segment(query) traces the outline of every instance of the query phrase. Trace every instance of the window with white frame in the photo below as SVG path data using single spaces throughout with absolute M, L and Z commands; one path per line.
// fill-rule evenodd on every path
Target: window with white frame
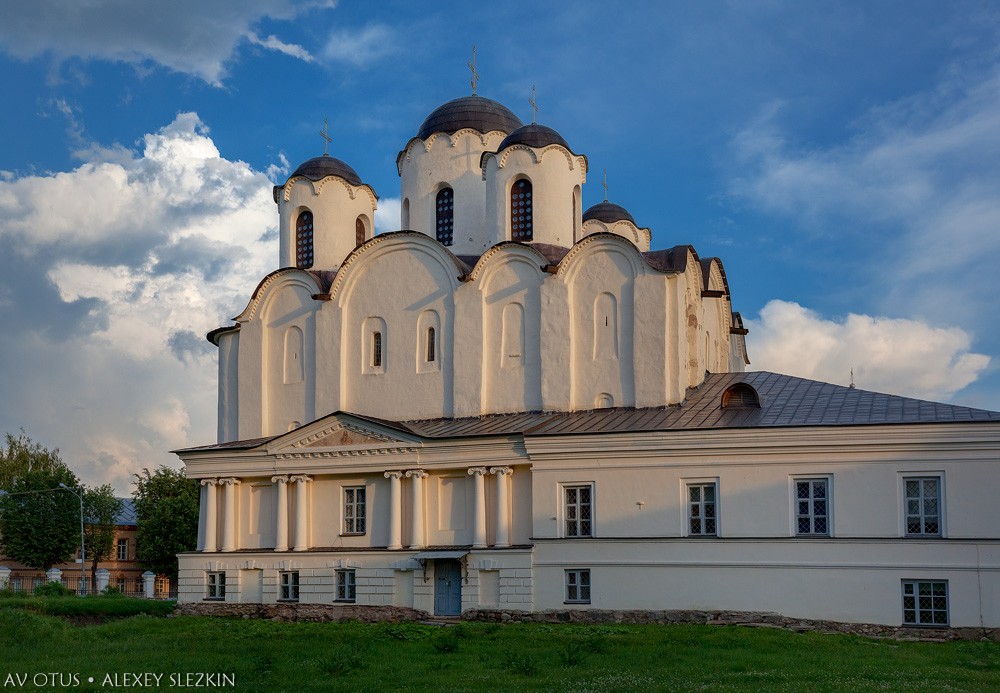
M 568 486 L 564 487 L 565 501 L 564 513 L 565 519 L 565 537 L 588 537 L 593 536 L 592 520 L 593 502 L 593 490 L 592 485 L 582 485 Z
M 344 488 L 344 534 L 364 534 L 366 531 L 366 489 L 363 487 L 350 487 Z
M 949 622 L 948 615 L 948 581 L 902 580 L 903 611 L 903 625 L 947 626 Z
M 794 479 L 795 513 L 795 533 L 800 536 L 826 536 L 830 534 L 829 520 L 830 480 L 825 477 L 815 479 Z
M 569 569 L 565 571 L 566 603 L 578 603 L 589 604 L 591 601 L 591 577 L 589 569 Z
M 116 587 L 121 593 L 125 593 L 127 588 L 126 587 L 126 579 L 123 575 L 116 578 Z
M 351 602 L 355 602 L 356 598 L 356 574 L 354 569 L 336 570 L 336 601 Z
M 128 538 L 119 538 L 117 541 L 117 561 L 128 561 Z
M 709 483 L 696 483 L 688 484 L 688 505 L 689 535 L 698 535 L 713 536 L 717 534 L 717 485 L 714 481 Z
M 298 571 L 281 571 L 279 574 L 279 599 L 283 601 L 298 601 L 299 597 L 299 575 Z
M 225 600 L 225 595 L 226 579 L 225 572 L 221 571 L 213 571 L 207 573 L 207 592 L 206 599 Z
M 905 535 L 910 536 L 941 536 L 941 478 L 936 476 L 929 477 L 904 477 L 903 482 L 904 493 Z

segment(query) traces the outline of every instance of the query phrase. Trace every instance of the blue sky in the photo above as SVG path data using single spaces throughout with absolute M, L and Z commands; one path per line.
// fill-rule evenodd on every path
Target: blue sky
M 380 195 L 379 231 L 399 228 L 396 155 L 435 106 L 470 92 L 468 61 L 477 45 L 480 94 L 502 102 L 528 121 L 531 84 L 537 85 L 538 121 L 557 129 L 591 163 L 584 207 L 602 200 L 601 171 L 607 170 L 610 197 L 653 231 L 653 248 L 692 243 L 701 255 L 722 257 L 736 308 L 750 323 L 750 366 L 847 384 L 852 367 L 859 387 L 1000 410 L 1000 310 L 995 299 L 1000 252 L 1000 6 L 985 2 L 573 2 L 514 4 L 239 0 L 161 2 L 102 0 L 76 5 L 38 0 L 0 6 L 0 84 L 7 96 L 0 118 L 0 383 L 0 429 L 26 432 L 62 454 L 88 483 L 109 482 L 126 493 L 131 472 L 161 463 L 176 464 L 168 449 L 215 441 L 215 354 L 203 335 L 240 311 L 260 276 L 277 267 L 276 214 L 269 187 L 305 159 L 322 153 L 322 120 L 331 122 L 332 154 L 350 163 Z

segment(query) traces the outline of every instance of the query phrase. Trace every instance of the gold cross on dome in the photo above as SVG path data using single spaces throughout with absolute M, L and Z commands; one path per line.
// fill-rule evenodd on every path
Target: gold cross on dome
M 477 85 L 479 75 L 476 69 L 476 47 L 473 45 L 472 52 L 472 61 L 467 63 L 472 73 L 471 83 L 473 95 L 476 95 Z
M 608 202 L 608 189 L 607 180 L 606 167 L 603 173 L 603 181 L 602 185 L 604 189 L 604 202 Z
M 325 117 L 324 122 L 324 129 L 319 132 L 320 136 L 324 139 L 324 151 L 323 155 L 328 157 L 328 147 L 332 140 L 329 134 L 328 127 L 328 121 Z
M 533 116 L 532 123 L 535 124 L 536 122 L 538 109 L 536 101 L 536 93 L 535 84 L 532 84 L 532 94 L 529 103 L 533 110 Z

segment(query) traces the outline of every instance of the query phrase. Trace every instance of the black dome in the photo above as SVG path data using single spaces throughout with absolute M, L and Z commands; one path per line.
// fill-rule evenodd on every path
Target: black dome
M 604 201 L 587 209 L 583 214 L 582 221 L 593 219 L 606 223 L 613 223 L 619 221 L 625 220 L 630 222 L 634 225 L 638 226 L 632 216 L 625 208 L 607 201 Z
M 571 151 L 570 147 L 563 137 L 553 129 L 543 125 L 533 123 L 521 127 L 508 135 L 499 146 L 498 152 L 511 145 L 520 144 L 536 148 L 540 148 L 553 144 L 558 144 Z
M 465 128 L 471 128 L 483 133 L 494 131 L 510 133 L 523 125 L 515 114 L 498 102 L 476 95 L 472 95 L 450 101 L 440 106 L 429 114 L 420 125 L 417 135 L 420 139 L 425 139 L 437 132 L 451 134 Z
M 354 185 L 362 185 L 362 181 L 354 169 L 339 159 L 326 155 L 310 159 L 303 163 L 294 171 L 290 177 L 303 176 L 316 182 L 328 176 L 338 176 Z

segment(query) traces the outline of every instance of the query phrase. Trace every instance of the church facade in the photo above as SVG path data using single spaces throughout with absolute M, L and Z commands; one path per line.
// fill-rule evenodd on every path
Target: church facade
M 273 194 L 279 211 L 279 268 L 263 279 L 234 323 L 208 334 L 219 350 L 218 443 L 179 451 L 188 475 L 203 484 L 198 551 L 180 555 L 180 601 L 347 603 L 408 606 L 446 617 L 484 608 L 530 611 L 581 609 L 727 609 L 777 612 L 787 616 L 894 625 L 1000 626 L 1000 511 L 990 495 L 1000 477 L 1000 414 L 867 392 L 770 373 L 746 373 L 745 331 L 719 258 L 702 258 L 689 244 L 651 251 L 650 230 L 609 200 L 582 211 L 588 161 L 552 128 L 522 122 L 500 103 L 475 95 L 445 103 L 430 114 L 396 158 L 401 182 L 401 232 L 372 234 L 377 195 L 348 164 L 328 155 L 306 161 Z

